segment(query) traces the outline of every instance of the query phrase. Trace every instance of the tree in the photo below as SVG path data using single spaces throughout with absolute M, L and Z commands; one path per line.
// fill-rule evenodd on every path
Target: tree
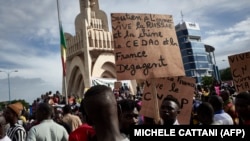
M 220 70 L 221 80 L 224 81 L 228 81 L 233 79 L 232 76 L 230 67 L 227 68 L 223 70 Z
M 21 102 L 26 109 L 30 108 L 29 107 L 29 103 L 24 100 L 19 100 L 21 99 L 17 100 L 12 100 L 10 103 L 12 104 L 17 102 Z M 5 109 L 8 104 L 9 106 L 9 101 L 4 101 L 0 102 L 0 111 L 4 110 Z
M 202 78 L 202 82 L 203 86 L 208 86 L 212 85 L 213 81 L 213 77 L 209 76 L 205 76 L 203 77 Z

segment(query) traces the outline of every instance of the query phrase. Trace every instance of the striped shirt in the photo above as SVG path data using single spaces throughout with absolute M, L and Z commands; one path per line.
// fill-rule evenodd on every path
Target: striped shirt
M 26 131 L 23 126 L 17 123 L 13 126 L 10 126 L 7 131 L 7 136 L 13 141 L 25 141 L 26 139 Z

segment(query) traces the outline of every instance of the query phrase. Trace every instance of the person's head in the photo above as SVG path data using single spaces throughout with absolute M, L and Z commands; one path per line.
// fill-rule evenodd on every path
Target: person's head
M 23 108 L 23 107 L 22 103 L 18 102 L 11 104 L 7 106 L 7 108 L 4 112 L 3 114 L 5 118 L 7 123 L 14 124 L 15 124 L 21 115 Z
M 71 106 L 69 105 L 65 105 L 62 110 L 63 110 L 63 114 L 68 114 L 72 112 Z
M 119 130 L 118 120 L 117 107 L 117 103 L 114 95 L 110 87 L 108 87 L 104 85 L 95 85 L 86 91 L 83 104 L 84 104 L 84 108 L 89 119 L 91 119 L 91 121 L 93 124 L 93 126 L 101 128 L 108 128 L 106 127 L 111 125 L 109 124 L 117 124 L 118 130 Z
M 54 113 L 53 120 L 57 122 L 58 123 L 60 123 L 61 122 L 63 117 L 62 112 L 56 109 L 54 109 Z
M 230 92 L 227 90 L 223 90 L 225 91 L 221 91 L 220 95 L 222 98 L 224 102 L 229 100 L 230 98 Z
M 209 93 L 209 88 L 205 86 L 203 87 L 203 91 L 207 93 L 208 91 Z
M 236 111 L 238 114 L 239 118 L 241 118 L 243 120 L 250 120 L 250 93 L 246 92 L 242 92 L 238 94 L 237 93 L 235 100 L 235 105 Z
M 138 123 L 138 118 L 139 114 L 138 110 L 139 112 L 138 106 L 136 101 L 128 99 L 123 99 L 125 100 L 118 101 L 117 106 L 118 110 L 118 114 L 120 126 L 121 131 L 124 132 L 128 132 L 130 127 L 134 125 L 137 125 Z
M 89 125 L 93 125 L 92 121 L 89 119 L 86 113 L 86 111 L 84 107 L 85 99 L 82 99 L 80 104 L 79 111 L 81 113 L 82 119 L 83 122 L 89 124 Z
M 6 136 L 6 131 L 5 124 L 6 126 L 5 119 L 5 118 L 1 116 L 0 117 L 0 140 L 4 137 Z
M 37 108 L 36 113 L 36 117 L 38 121 L 39 122 L 47 119 L 51 119 L 53 115 L 53 107 L 47 103 L 40 103 Z
M 208 98 L 208 102 L 212 105 L 215 112 L 222 110 L 223 110 L 223 105 L 224 103 L 222 97 L 221 97 L 217 95 L 211 95 L 209 99 Z
M 214 111 L 214 110 L 211 104 L 207 102 L 203 102 L 198 106 L 197 111 L 197 115 L 198 121 L 204 125 L 209 125 L 213 123 Z
M 196 89 L 197 87 L 197 90 L 201 92 L 202 90 L 202 86 L 201 85 L 197 85 Z
M 160 117 L 162 118 L 164 126 L 165 125 L 173 125 L 176 120 L 177 120 L 177 116 L 180 112 L 180 105 L 179 101 L 175 98 L 171 96 L 166 96 L 168 97 L 164 98 L 160 107 Z

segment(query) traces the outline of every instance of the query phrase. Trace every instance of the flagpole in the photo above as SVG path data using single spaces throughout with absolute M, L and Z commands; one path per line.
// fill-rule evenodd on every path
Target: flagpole
M 66 76 L 63 76 L 64 83 L 65 95 L 66 100 L 66 104 L 68 104 L 68 98 L 67 91 L 67 87 Z
M 67 105 L 68 103 L 68 98 L 67 89 L 66 74 L 64 69 L 65 69 L 67 68 L 64 68 L 64 66 L 63 67 L 63 86 L 65 95 L 66 103 Z M 61 32 L 62 25 L 60 15 L 60 9 L 59 0 L 57 0 L 57 9 L 59 26 L 59 32 Z M 65 65 L 63 64 L 66 62 L 62 62 L 62 65 Z M 61 41 L 60 42 L 60 47 L 61 45 Z M 62 39 L 60 36 L 60 40 Z

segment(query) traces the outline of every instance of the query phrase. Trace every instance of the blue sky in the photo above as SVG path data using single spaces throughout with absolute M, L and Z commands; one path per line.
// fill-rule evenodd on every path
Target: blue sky
M 60 56 L 59 33 L 56 0 L 24 0 L 20 1 L 12 0 L 0 1 L 0 70 L 7 71 L 17 70 L 19 71 L 10 73 L 11 91 L 11 99 L 24 99 L 31 102 L 42 94 L 49 91 L 56 92 L 56 90 L 61 91 L 62 79 L 62 69 Z M 119 13 L 123 12 L 132 13 L 143 13 L 166 14 L 173 15 L 174 23 L 178 24 L 182 18 L 180 14 L 182 10 L 184 21 L 195 22 L 199 24 L 202 34 L 202 42 L 214 46 L 215 50 L 216 61 L 219 68 L 224 68 L 228 67 L 227 56 L 238 53 L 245 52 L 250 50 L 250 1 L 248 0 L 182 0 L 99 0 L 100 9 L 106 12 L 110 26 L 110 13 Z M 80 12 L 78 0 L 60 0 L 61 18 L 64 31 L 75 35 L 74 22 L 75 18 Z M 0 71 L 0 101 L 4 101 L 9 99 L 8 94 L 8 89 L 7 74 Z

